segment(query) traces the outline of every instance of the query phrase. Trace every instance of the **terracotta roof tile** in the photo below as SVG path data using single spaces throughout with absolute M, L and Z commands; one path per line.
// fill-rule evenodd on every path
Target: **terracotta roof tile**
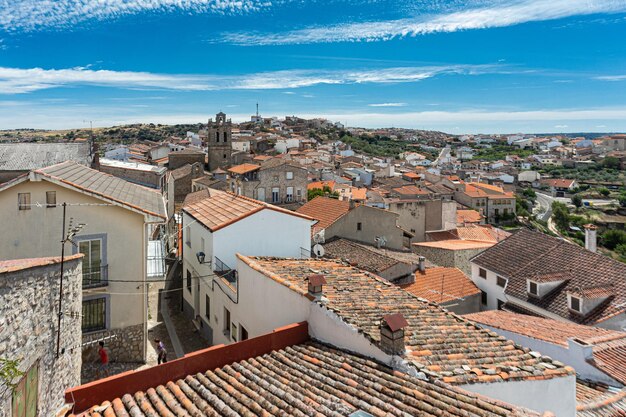
M 429 382 L 399 372 L 371 360 L 314 342 L 297 345 L 193 375 L 155 387 L 122 396 L 92 407 L 80 416 L 85 417 L 120 417 L 149 415 L 155 417 L 192 415 L 197 417 L 212 416 L 286 416 L 347 417 L 360 410 L 374 416 L 394 416 L 398 415 L 429 416 L 454 415 L 491 417 L 500 416 L 540 416 L 533 412 L 480 396 L 446 385 L 441 382 Z
M 619 339 L 626 339 L 626 333 L 561 321 L 551 319 L 535 317 L 499 310 L 491 310 L 478 313 L 468 314 L 464 316 L 466 318 L 477 323 L 526 336 L 532 338 L 550 343 L 564 346 L 568 346 L 568 339 L 575 338 L 590 344 L 598 344 Z
M 608 342 L 593 347 L 593 359 L 590 363 L 624 385 L 626 385 L 626 340 L 621 339 Z
M 228 169 L 228 172 L 235 174 L 243 174 L 257 170 L 258 170 L 262 167 L 260 165 L 245 163 L 243 164 L 234 166 Z
M 480 291 L 469 277 L 457 268 L 445 267 L 435 267 L 433 268 L 426 268 L 423 272 L 419 270 L 415 272 L 415 282 L 399 286 L 415 296 L 437 303 L 444 303 L 480 293 Z
M 350 211 L 350 204 L 348 201 L 335 199 L 326 197 L 318 196 L 308 202 L 295 211 L 318 220 L 319 222 L 314 226 L 319 229 L 325 229 L 331 225 L 341 217 Z
M 264 209 L 274 210 L 289 215 L 303 218 L 309 220 L 315 220 L 303 214 L 298 213 L 275 206 L 270 204 L 232 193 L 216 190 L 210 190 L 210 197 L 201 200 L 189 205 L 183 206 L 183 211 L 197 220 L 213 232 L 240 220 Z
M 611 388 L 606 385 L 577 380 L 576 394 L 577 402 L 576 413 L 577 417 L 616 417 L 626 415 L 626 389 L 619 390 Z
M 383 316 L 394 313 L 401 313 L 410 324 L 405 330 L 406 358 L 421 371 L 437 379 L 456 384 L 510 380 L 543 379 L 573 374 L 572 368 L 551 364 L 551 359 L 544 357 L 538 358 L 530 354 L 529 350 L 518 346 L 493 332 L 483 330 L 467 320 L 448 312 L 437 305 L 415 296 L 375 275 L 340 262 L 315 259 L 283 259 L 264 257 L 248 257 L 239 254 L 238 257 L 252 268 L 281 284 L 306 297 L 308 293 L 306 278 L 312 273 L 319 273 L 325 276 L 327 283 L 324 287 L 325 307 L 338 315 L 348 324 L 355 327 L 376 346 L 380 343 L 380 322 Z
M 345 239 L 335 239 L 324 244 L 325 256 L 331 258 L 341 259 L 353 264 L 356 263 L 358 267 L 374 273 L 378 273 L 383 271 L 402 262 L 394 258 L 378 252 L 370 248 Z
M 457 210 L 457 224 L 470 223 L 480 223 L 485 217 L 476 210 Z
M 439 248 L 439 249 L 454 250 L 481 249 L 485 249 L 490 248 L 496 244 L 492 242 L 479 241 L 465 240 L 441 240 L 443 241 L 429 242 L 423 242 L 413 243 L 412 245 L 420 247 Z

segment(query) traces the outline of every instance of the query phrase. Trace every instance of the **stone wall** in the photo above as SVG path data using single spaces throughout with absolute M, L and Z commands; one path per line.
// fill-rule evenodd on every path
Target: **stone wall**
M 436 265 L 446 267 L 455 267 L 459 269 L 468 276 L 471 276 L 471 268 L 470 259 L 487 249 L 487 248 L 466 249 L 460 250 L 454 250 L 413 245 L 413 252 L 423 256 L 429 261 Z
M 38 364 L 38 416 L 53 416 L 64 404 L 64 390 L 80 384 L 81 358 L 80 354 L 81 336 L 81 321 L 79 316 L 82 306 L 82 278 L 81 256 L 66 259 L 64 270 L 63 310 L 66 314 L 61 321 L 60 358 L 56 358 L 57 338 L 57 319 L 59 300 L 60 264 L 52 260 L 43 265 L 0 274 L 0 357 L 20 361 L 19 369 L 24 372 Z M 12 408 L 12 393 L 0 382 L 0 417 L 10 416 Z
M 98 352 L 98 341 L 103 340 L 109 353 L 109 358 L 111 362 L 145 362 L 145 358 L 144 341 L 146 337 L 143 324 L 140 324 L 120 329 L 111 329 L 99 332 L 90 333 L 82 336 L 83 345 L 89 344 L 83 347 L 82 356 L 83 362 L 95 362 L 99 359 Z
M 205 164 L 206 154 L 203 152 L 182 151 L 178 152 L 171 152 L 168 156 L 168 170 L 174 170 L 184 166 L 188 164 L 192 165 L 195 163 L 199 163 L 203 168 Z

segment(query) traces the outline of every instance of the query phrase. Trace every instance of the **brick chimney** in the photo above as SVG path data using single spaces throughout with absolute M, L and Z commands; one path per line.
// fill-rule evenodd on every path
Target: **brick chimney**
M 317 274 L 309 276 L 308 281 L 308 294 L 316 299 L 321 299 L 323 295 L 323 286 L 327 283 L 324 276 L 320 274 Z
M 596 236 L 597 228 L 595 225 L 591 224 L 584 225 L 585 233 L 585 248 L 592 252 L 597 252 L 597 234 Z
M 385 352 L 392 355 L 402 355 L 405 351 L 405 338 L 404 329 L 408 324 L 408 323 L 402 314 L 397 313 L 384 316 L 381 321 L 380 325 L 381 349 Z

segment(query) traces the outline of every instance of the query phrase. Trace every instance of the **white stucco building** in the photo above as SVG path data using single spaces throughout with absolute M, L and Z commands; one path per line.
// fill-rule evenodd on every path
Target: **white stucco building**
M 209 189 L 209 197 L 185 206 L 182 210 L 183 248 L 183 307 L 187 315 L 195 321 L 204 336 L 214 344 L 236 341 L 247 337 L 245 328 L 235 330 L 231 335 L 230 328 L 217 327 L 215 317 L 222 313 L 224 306 L 231 302 L 238 303 L 240 283 L 235 270 L 237 253 L 262 256 L 297 257 L 309 257 L 311 228 L 315 221 L 310 217 L 249 198 L 225 192 Z

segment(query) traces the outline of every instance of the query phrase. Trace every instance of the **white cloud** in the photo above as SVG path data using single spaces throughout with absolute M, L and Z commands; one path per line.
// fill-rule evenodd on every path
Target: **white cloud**
M 32 68 L 26 69 L 0 67 L 0 94 L 18 94 L 59 87 L 78 86 L 96 86 L 135 89 L 155 89 L 193 91 L 289 89 L 308 87 L 321 84 L 398 83 L 416 82 L 439 75 L 448 74 L 461 74 L 474 75 L 498 71 L 497 67 L 486 65 L 456 65 L 452 66 L 404 67 L 349 71 L 291 70 L 257 73 L 235 76 L 196 75 L 184 74 L 159 74 L 144 72 L 93 70 L 87 68 L 53 69 Z
M 225 14 L 248 13 L 273 6 L 271 0 L 46 0 L 6 0 L 0 2 L 0 27 L 9 30 L 35 30 L 44 27 L 66 27 L 90 19 L 96 19 L 101 20 L 144 12 L 166 12 L 176 10 L 192 13 L 210 13 Z
M 378 103 L 368 104 L 368 106 L 373 107 L 403 107 L 407 105 L 407 103 L 399 102 L 391 102 L 389 103 Z
M 626 75 L 612 75 L 608 76 L 600 76 L 594 78 L 597 80 L 614 82 L 619 81 L 625 81 L 626 79 Z
M 284 33 L 259 34 L 255 33 L 225 33 L 222 40 L 232 43 L 244 45 L 275 44 L 294 44 L 357 41 L 376 41 L 442 32 L 454 32 L 464 30 L 511 26 L 527 22 L 551 20 L 573 16 L 601 13 L 614 13 L 626 11 L 626 0 L 534 0 L 514 1 L 510 0 L 486 7 L 462 10 L 450 13 L 431 16 L 423 16 L 394 20 L 338 24 L 334 26 L 305 28 Z
M 569 127 L 568 125 L 560 124 L 559 125 L 555 125 L 554 127 L 560 129 L 568 128 Z

